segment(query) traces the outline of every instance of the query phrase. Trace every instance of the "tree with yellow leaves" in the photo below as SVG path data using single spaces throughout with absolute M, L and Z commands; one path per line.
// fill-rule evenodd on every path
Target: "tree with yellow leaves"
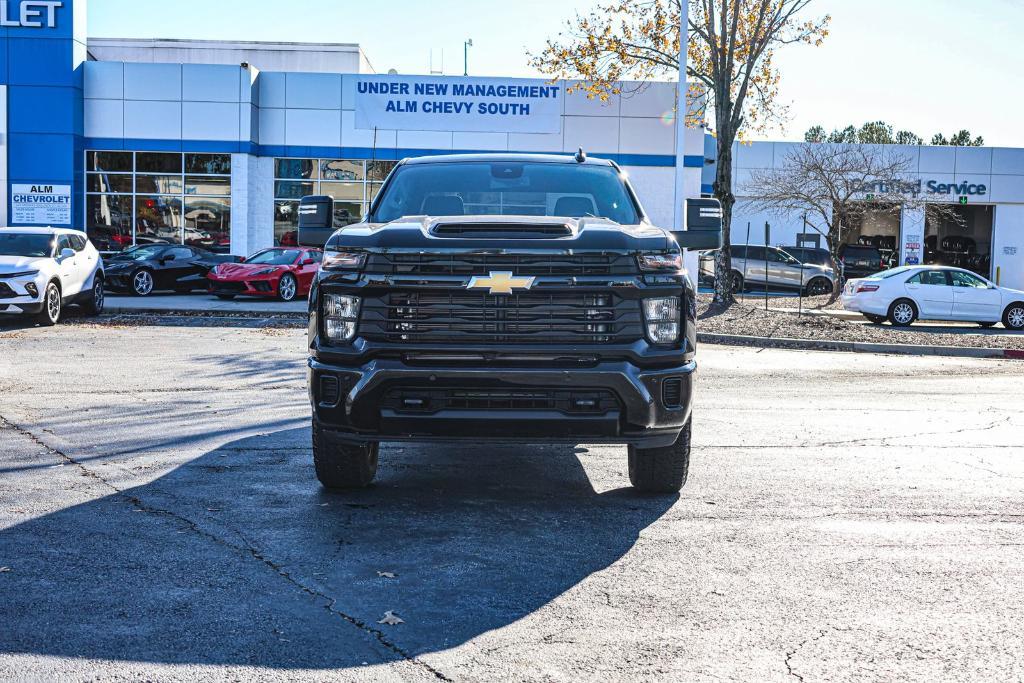
M 716 258 L 716 303 L 729 304 L 734 300 L 730 285 L 730 226 L 733 206 L 732 147 L 746 130 L 762 130 L 770 123 L 786 116 L 785 106 L 777 101 L 780 73 L 773 63 L 776 49 L 794 43 L 820 45 L 828 33 L 829 16 L 814 20 L 801 17 L 813 0 L 689 0 L 689 33 L 687 75 L 692 88 L 708 95 L 710 111 L 689 111 L 690 118 L 712 120 L 717 142 L 717 171 L 713 191 L 724 207 L 725 245 Z M 532 56 L 531 65 L 554 78 L 582 81 L 569 92 L 581 92 L 591 99 L 605 100 L 624 91 L 623 81 L 644 82 L 678 74 L 681 0 L 618 0 L 568 22 L 568 31 L 549 41 L 542 52 Z

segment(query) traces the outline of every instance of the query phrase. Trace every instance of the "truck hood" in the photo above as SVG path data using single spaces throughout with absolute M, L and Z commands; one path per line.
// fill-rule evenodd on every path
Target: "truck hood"
M 564 251 L 611 251 L 615 252 L 664 251 L 674 247 L 674 242 L 667 231 L 649 224 L 623 225 L 601 218 L 569 218 L 534 216 L 505 216 L 479 215 L 472 216 L 435 217 L 421 216 L 407 217 L 388 223 L 358 223 L 337 230 L 327 242 L 327 249 L 357 248 L 371 250 L 423 248 L 432 251 L 478 249 L 501 251 L 525 250 Z

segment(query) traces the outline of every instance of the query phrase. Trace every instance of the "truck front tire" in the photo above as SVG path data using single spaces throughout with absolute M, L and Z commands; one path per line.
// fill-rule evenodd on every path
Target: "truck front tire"
M 370 485 L 374 478 L 377 470 L 379 445 L 375 443 L 362 445 L 344 442 L 333 433 L 324 429 L 315 420 L 312 425 L 312 441 L 314 462 L 317 478 L 326 489 L 353 489 L 364 488 Z
M 639 491 L 653 493 L 676 493 L 680 491 L 687 480 L 691 446 L 692 417 L 685 425 L 675 443 L 668 447 L 646 449 L 638 448 L 632 445 L 628 447 L 628 464 L 630 483 Z

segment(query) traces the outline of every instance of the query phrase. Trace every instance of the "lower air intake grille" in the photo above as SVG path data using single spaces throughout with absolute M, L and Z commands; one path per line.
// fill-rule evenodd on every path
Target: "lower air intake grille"
M 340 398 L 340 388 L 338 379 L 333 376 L 325 375 L 320 377 L 320 403 L 332 405 L 336 405 Z
M 666 407 L 673 408 L 677 408 L 681 407 L 682 399 L 682 380 L 679 378 L 671 378 L 664 381 L 663 386 L 663 402 Z

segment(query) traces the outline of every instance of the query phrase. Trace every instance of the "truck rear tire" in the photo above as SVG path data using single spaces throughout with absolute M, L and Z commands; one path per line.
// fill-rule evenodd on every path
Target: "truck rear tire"
M 331 432 L 322 428 L 315 420 L 312 425 L 312 441 L 314 462 L 317 478 L 324 487 L 330 489 L 351 489 L 364 488 L 370 485 L 377 471 L 379 446 L 377 443 L 361 445 L 344 442 Z
M 632 446 L 628 446 L 628 464 L 630 483 L 639 491 L 653 493 L 676 493 L 680 491 L 687 480 L 691 446 L 692 417 L 683 428 L 674 444 L 661 448 L 642 449 Z

